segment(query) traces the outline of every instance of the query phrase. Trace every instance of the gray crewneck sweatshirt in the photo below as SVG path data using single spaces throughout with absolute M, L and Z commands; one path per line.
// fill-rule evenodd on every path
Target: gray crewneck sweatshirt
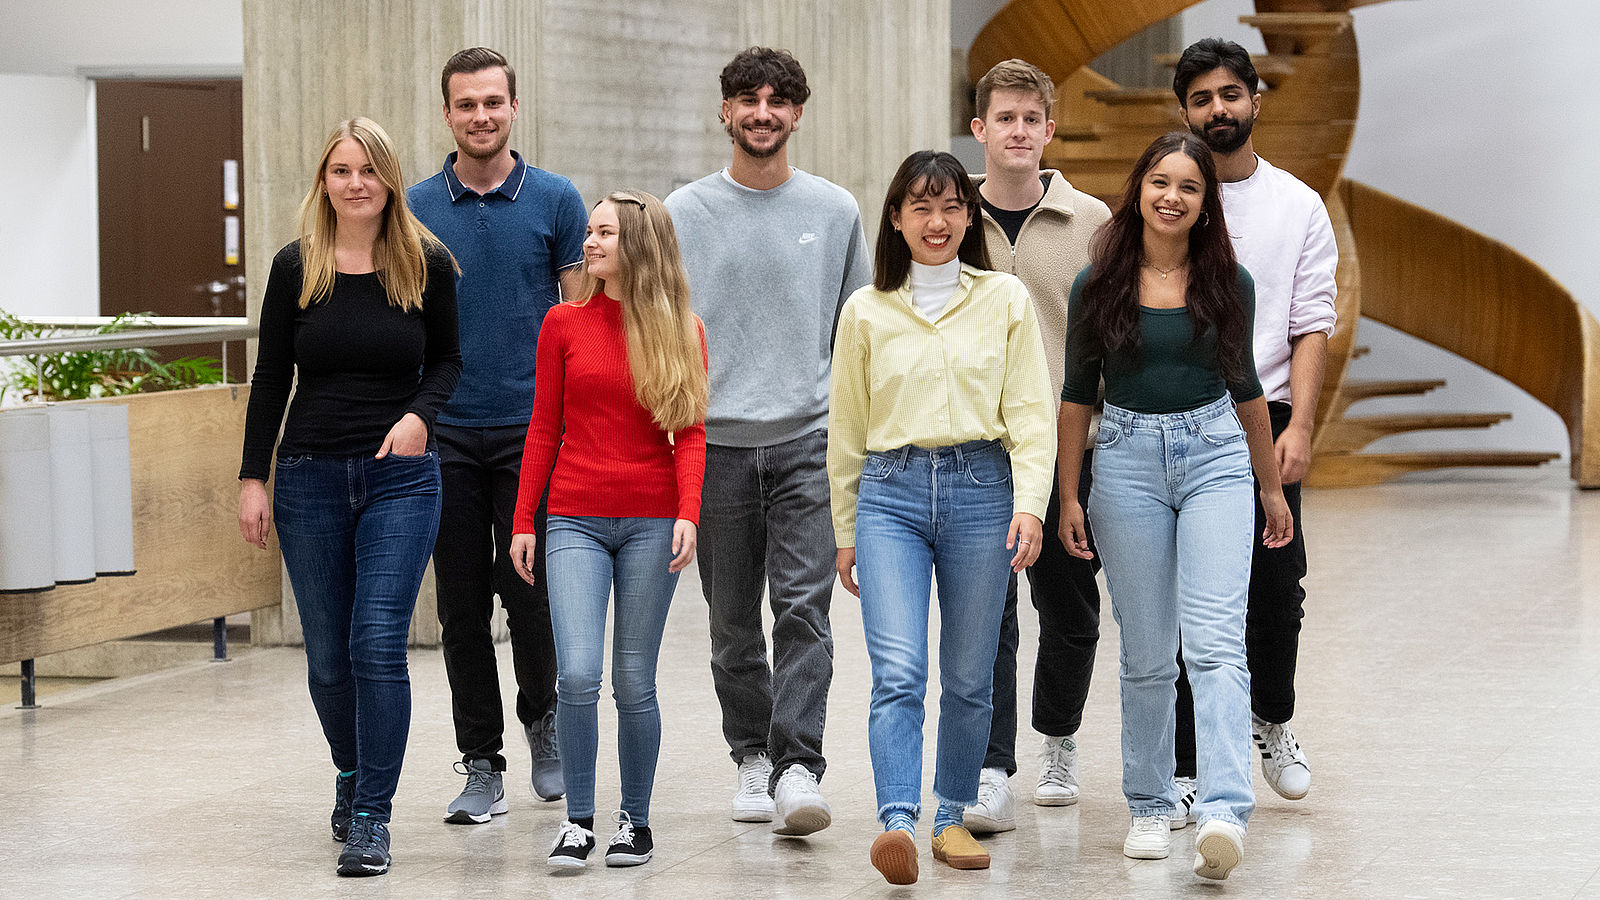
M 826 426 L 833 332 L 840 307 L 854 290 L 872 281 L 871 263 L 857 205 L 851 193 L 818 176 L 796 169 L 784 184 L 766 191 L 739 186 L 724 169 L 675 190 L 665 202 L 674 222 L 690 284 L 693 308 L 706 325 L 710 373 L 707 442 L 726 446 L 749 447 L 774 445 Z

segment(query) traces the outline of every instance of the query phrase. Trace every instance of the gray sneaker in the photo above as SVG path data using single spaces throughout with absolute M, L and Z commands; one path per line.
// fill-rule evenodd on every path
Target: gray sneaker
M 492 816 L 508 812 L 508 803 L 504 791 L 502 773 L 492 771 L 490 760 L 476 759 L 469 762 L 457 761 L 454 765 L 456 771 L 468 778 L 462 793 L 448 806 L 446 822 L 457 824 L 477 824 L 489 821 Z
M 531 789 L 537 798 L 544 801 L 553 801 L 561 799 L 565 792 L 564 781 L 556 738 L 556 712 L 551 710 L 533 724 L 524 727 L 524 733 L 531 751 Z

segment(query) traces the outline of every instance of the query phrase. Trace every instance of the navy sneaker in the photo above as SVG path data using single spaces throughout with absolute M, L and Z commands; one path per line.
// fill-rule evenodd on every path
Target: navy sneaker
M 391 862 L 389 830 L 386 823 L 377 821 L 364 814 L 358 814 L 351 819 L 347 838 L 338 860 L 338 874 L 342 876 L 372 876 L 386 873 Z
M 335 803 L 330 818 L 333 839 L 342 843 L 347 839 L 353 814 L 353 805 L 356 783 L 355 772 L 347 774 L 341 773 L 336 776 L 336 794 Z
M 634 826 L 628 813 L 624 811 L 618 811 L 613 818 L 619 825 L 619 830 L 610 842 L 605 857 L 605 864 L 609 867 L 622 867 L 637 866 L 649 861 L 653 853 L 653 841 L 650 826 Z

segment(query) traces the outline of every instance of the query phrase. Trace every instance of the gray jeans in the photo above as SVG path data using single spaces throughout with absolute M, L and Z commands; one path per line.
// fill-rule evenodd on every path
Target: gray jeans
M 703 589 L 710 609 L 711 669 L 723 716 L 723 731 L 735 761 L 765 750 L 774 764 L 773 780 L 795 762 L 821 777 L 825 768 L 822 746 L 827 696 L 833 673 L 833 649 L 829 619 L 836 556 L 825 465 L 827 431 L 820 429 L 781 444 L 751 448 L 708 445 L 700 518 L 698 562 Z M 768 664 L 760 604 L 765 584 L 773 613 L 773 662 Z

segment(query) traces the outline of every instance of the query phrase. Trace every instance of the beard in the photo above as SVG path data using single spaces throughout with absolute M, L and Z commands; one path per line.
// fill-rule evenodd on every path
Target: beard
M 740 149 L 754 159 L 768 159 L 778 154 L 785 146 L 788 138 L 793 132 L 793 128 L 778 135 L 770 146 L 763 148 L 752 145 L 744 135 L 742 129 L 737 128 L 730 122 L 724 122 L 725 130 Z
M 509 140 L 509 129 L 501 129 L 497 134 L 497 140 L 490 146 L 483 148 L 457 143 L 457 148 L 461 154 L 476 160 L 486 160 L 494 158 L 505 148 Z
M 1229 118 L 1210 120 L 1201 127 L 1190 126 L 1192 132 L 1204 140 L 1213 153 L 1222 154 L 1233 153 L 1245 145 L 1252 136 L 1254 117 L 1242 120 Z M 1213 126 L 1225 126 L 1220 129 Z

